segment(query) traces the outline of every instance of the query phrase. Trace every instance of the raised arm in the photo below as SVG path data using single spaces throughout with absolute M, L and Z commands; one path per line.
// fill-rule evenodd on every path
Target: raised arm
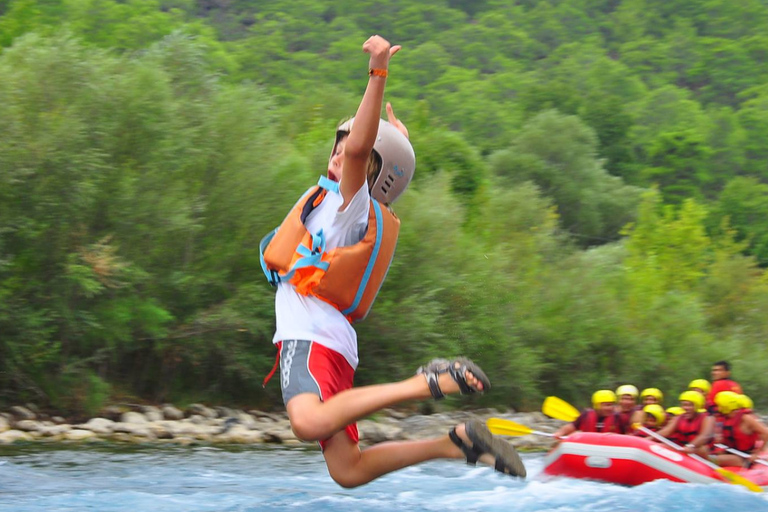
M 353 125 L 344 148 L 344 159 L 340 189 L 344 202 L 342 209 L 348 204 L 366 180 L 366 173 L 367 165 L 378 131 L 381 110 L 386 82 L 389 60 L 401 47 L 397 45 L 392 47 L 387 40 L 380 36 L 374 35 L 363 44 L 363 51 L 369 54 L 369 68 L 373 71 L 370 75 L 367 87 L 357 111 Z

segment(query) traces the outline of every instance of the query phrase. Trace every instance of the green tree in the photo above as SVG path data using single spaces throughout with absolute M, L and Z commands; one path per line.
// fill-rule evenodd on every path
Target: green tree
M 602 162 L 597 156 L 597 140 L 594 132 L 575 116 L 565 116 L 555 111 L 540 114 L 532 119 L 523 129 L 512 148 L 495 154 L 491 162 L 492 171 L 512 184 L 530 180 L 537 184 L 544 195 L 551 196 L 558 208 L 562 227 L 577 238 L 578 243 L 585 246 L 599 244 L 616 237 L 620 228 L 633 218 L 635 206 L 639 198 L 639 189 L 626 185 L 618 178 L 609 175 L 602 166 Z

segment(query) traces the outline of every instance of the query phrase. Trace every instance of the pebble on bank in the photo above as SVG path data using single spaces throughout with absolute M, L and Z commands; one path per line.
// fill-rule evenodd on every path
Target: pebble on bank
M 202 404 L 193 404 L 183 410 L 169 404 L 161 406 L 138 406 L 133 408 L 113 406 L 106 408 L 101 416 L 92 418 L 84 423 L 69 424 L 64 418 L 37 413 L 33 405 L 11 407 L 8 412 L 0 412 L 0 445 L 34 441 L 59 442 L 89 442 L 108 441 L 134 443 L 213 444 L 253 444 L 274 443 L 278 444 L 316 446 L 316 443 L 305 443 L 296 438 L 292 431 L 286 414 L 252 410 L 246 411 L 224 407 L 208 407 Z M 358 422 L 362 443 L 371 444 L 394 440 L 423 439 L 447 433 L 452 426 L 471 418 L 486 419 L 493 416 L 506 418 L 542 431 L 555 431 L 561 422 L 549 419 L 540 413 L 502 413 L 494 409 L 484 409 L 470 412 L 464 411 L 445 412 L 427 415 L 415 415 L 395 410 L 387 410 L 375 417 Z M 517 448 L 528 451 L 546 450 L 552 445 L 552 439 L 538 436 L 522 436 L 507 439 Z

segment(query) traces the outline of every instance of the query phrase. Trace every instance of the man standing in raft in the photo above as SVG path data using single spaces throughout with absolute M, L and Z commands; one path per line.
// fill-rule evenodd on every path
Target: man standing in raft
M 712 385 L 706 396 L 706 404 L 708 411 L 712 414 L 717 413 L 717 405 L 715 400 L 718 393 L 725 391 L 730 391 L 739 394 L 743 393 L 741 386 L 731 378 L 731 367 L 729 362 L 722 360 L 713 364 L 711 369 L 712 381 Z
M 491 384 L 479 367 L 467 358 L 436 359 L 419 369 L 415 376 L 400 382 L 352 388 L 353 376 L 358 362 L 357 339 L 352 323 L 365 317 L 389 268 L 398 236 L 399 220 L 388 207 L 406 188 L 414 173 L 415 159 L 406 128 L 387 103 L 388 122 L 379 119 L 390 59 L 400 49 L 379 36 L 371 36 L 363 45 L 363 51 L 369 55 L 369 81 L 355 117 L 339 126 L 325 176 L 299 200 L 278 229 L 262 241 L 262 265 L 269 281 L 276 286 L 276 332 L 272 341 L 278 346 L 282 392 L 293 431 L 301 439 L 319 441 L 331 477 L 343 487 L 356 487 L 392 471 L 432 459 L 465 457 L 472 464 L 479 460 L 504 473 L 523 477 L 527 473 L 516 451 L 509 443 L 493 436 L 481 421 L 471 421 L 457 426 L 447 435 L 431 440 L 384 443 L 360 450 L 356 421 L 386 407 L 411 399 L 442 398 L 445 394 L 484 392 Z

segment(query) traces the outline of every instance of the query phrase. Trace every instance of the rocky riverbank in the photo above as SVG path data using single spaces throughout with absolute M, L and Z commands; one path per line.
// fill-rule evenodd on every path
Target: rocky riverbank
M 194 404 L 183 410 L 172 405 L 123 407 L 112 406 L 105 409 L 101 415 L 80 423 L 71 423 L 61 417 L 51 416 L 37 412 L 34 406 L 15 406 L 0 414 L 0 445 L 23 442 L 102 442 L 194 444 L 275 444 L 316 446 L 316 443 L 305 443 L 297 439 L 291 430 L 286 414 L 251 410 L 247 411 L 222 407 L 210 407 L 200 404 Z M 474 417 L 484 420 L 490 417 L 502 417 L 544 432 L 553 432 L 562 422 L 550 419 L 539 413 L 517 413 L 501 412 L 494 409 L 484 409 L 473 411 L 455 411 L 424 415 L 420 415 L 394 410 L 386 410 L 369 419 L 358 422 L 362 445 L 394 440 L 424 439 L 446 434 L 453 426 Z M 507 438 L 521 450 L 545 450 L 551 446 L 551 438 L 533 435 Z

